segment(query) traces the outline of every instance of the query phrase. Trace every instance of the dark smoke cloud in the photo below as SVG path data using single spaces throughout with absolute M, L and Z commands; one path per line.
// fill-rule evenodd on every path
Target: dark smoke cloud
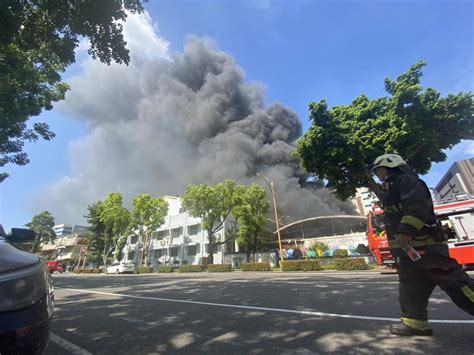
M 70 154 L 73 173 L 44 190 L 36 200 L 36 205 L 53 212 L 58 222 L 81 223 L 87 206 L 114 191 L 122 192 L 129 203 L 136 194 L 146 192 L 157 196 L 182 194 L 187 184 L 202 183 L 212 184 L 231 178 L 241 183 L 262 182 L 256 172 L 275 182 L 281 212 L 294 218 L 322 215 L 353 213 L 353 204 L 339 201 L 326 189 L 301 188 L 300 182 L 305 175 L 291 155 L 297 139 L 301 136 L 301 124 L 295 113 L 278 103 L 265 106 L 262 85 L 245 83 L 243 71 L 229 54 L 217 50 L 209 40 L 194 38 L 188 40 L 183 53 L 168 54 L 168 44 L 153 33 L 148 15 L 132 16 L 126 25 L 126 38 L 131 46 L 132 59 L 130 66 L 107 66 L 88 60 L 83 63 L 81 74 L 71 80 L 72 88 L 61 108 L 71 115 L 87 122 L 89 134 L 71 144 Z

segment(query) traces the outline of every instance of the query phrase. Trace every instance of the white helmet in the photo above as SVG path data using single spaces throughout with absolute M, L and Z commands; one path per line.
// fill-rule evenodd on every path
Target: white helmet
M 385 154 L 377 157 L 372 165 L 372 173 L 374 173 L 375 169 L 379 167 L 384 167 L 393 168 L 401 166 L 408 165 L 407 164 L 400 155 L 394 154 L 388 153 L 390 154 Z

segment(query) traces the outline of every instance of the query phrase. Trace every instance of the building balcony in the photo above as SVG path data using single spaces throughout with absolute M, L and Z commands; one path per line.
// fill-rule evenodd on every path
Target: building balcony
M 66 253 L 62 253 L 57 256 L 56 260 L 66 260 L 75 259 L 79 259 L 79 252 L 77 251 L 71 251 L 73 252 Z

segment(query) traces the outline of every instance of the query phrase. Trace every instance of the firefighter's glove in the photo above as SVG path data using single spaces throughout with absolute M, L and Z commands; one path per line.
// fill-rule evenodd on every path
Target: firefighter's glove
M 404 234 L 397 234 L 396 236 L 396 240 L 399 242 L 402 247 L 403 248 L 407 248 L 411 246 L 412 237 L 408 235 Z

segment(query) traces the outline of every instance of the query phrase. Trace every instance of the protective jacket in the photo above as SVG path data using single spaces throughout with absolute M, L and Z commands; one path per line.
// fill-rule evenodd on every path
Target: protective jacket
M 399 256 L 403 253 L 400 248 L 400 244 L 395 240 L 397 234 L 405 234 L 412 237 L 412 245 L 417 249 L 430 245 L 445 244 L 441 228 L 437 225 L 430 193 L 426 184 L 413 173 L 409 172 L 398 172 L 387 178 L 385 187 L 387 192 L 384 198 L 383 205 L 384 215 L 389 245 L 394 256 Z
M 429 298 L 434 288 L 438 286 L 449 295 L 456 305 L 470 314 L 474 315 L 474 282 L 455 260 L 449 257 L 448 249 L 441 228 L 437 223 L 429 190 L 424 182 L 417 177 L 408 167 L 397 167 L 397 172 L 386 179 L 386 194 L 383 200 L 384 215 L 391 254 L 397 257 L 399 278 L 399 298 L 401 309 L 401 322 L 414 332 L 422 332 L 431 333 L 431 329 L 428 319 L 427 307 Z M 402 251 L 401 246 L 396 239 L 397 234 L 405 234 L 412 237 L 411 245 L 417 249 L 424 252 L 420 260 L 414 262 Z

